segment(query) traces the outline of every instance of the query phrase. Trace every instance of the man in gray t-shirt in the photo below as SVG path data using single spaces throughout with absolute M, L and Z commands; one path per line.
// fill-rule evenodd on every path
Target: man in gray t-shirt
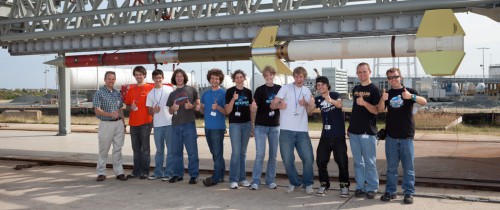
M 185 146 L 188 154 L 188 170 L 190 177 L 189 184 L 195 184 L 198 182 L 199 170 L 199 163 L 197 141 L 197 133 L 195 123 L 195 111 L 198 111 L 200 107 L 200 102 L 198 92 L 192 87 L 186 85 L 188 78 L 186 73 L 181 69 L 176 69 L 172 76 L 171 83 L 176 86 L 176 90 L 170 94 L 166 104 L 169 108 L 169 113 L 173 115 L 172 119 L 173 133 L 172 137 L 173 163 L 174 167 L 173 176 L 168 182 L 173 183 L 183 180 L 184 169 L 183 152 L 183 146 Z

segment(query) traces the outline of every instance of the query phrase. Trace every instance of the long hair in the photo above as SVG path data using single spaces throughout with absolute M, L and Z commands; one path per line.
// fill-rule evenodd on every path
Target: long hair
M 184 83 L 183 85 L 187 84 L 188 80 L 187 73 L 186 75 L 185 71 L 179 68 L 179 69 L 174 70 L 173 75 L 172 73 L 171 83 L 176 86 L 178 86 L 177 82 L 176 82 L 175 78 L 178 73 L 181 73 L 183 75 L 184 79 L 183 81 Z

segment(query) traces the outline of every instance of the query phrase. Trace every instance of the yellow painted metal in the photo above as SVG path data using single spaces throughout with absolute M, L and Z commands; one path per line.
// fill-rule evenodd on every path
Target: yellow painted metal
M 276 69 L 277 73 L 280 74 L 291 75 L 292 71 L 285 65 L 283 61 L 279 59 L 274 55 L 263 55 L 259 56 L 253 56 L 251 59 L 253 62 L 261 72 L 266 66 L 270 66 Z
M 465 36 L 465 33 L 463 29 L 451 9 L 440 9 L 438 10 L 429 10 L 425 12 L 422 20 L 416 35 L 418 39 L 418 37 L 425 37 L 446 36 L 453 36 L 460 35 Z
M 423 68 L 426 73 L 435 76 L 444 76 L 455 75 L 458 68 L 466 53 L 462 51 L 440 51 L 438 52 L 417 52 L 417 56 Z
M 275 44 L 277 34 L 278 30 L 278 26 L 267 26 L 269 27 L 265 27 L 261 28 L 252 42 L 253 43 L 249 46 L 252 48 L 258 48 L 273 47 Z
M 465 33 L 463 29 L 451 9 L 441 9 L 437 10 L 430 10 L 426 11 L 420 25 L 416 35 L 417 39 L 425 37 L 461 36 L 465 36 Z M 418 52 L 416 53 L 425 72 L 430 75 L 437 76 L 454 75 L 465 55 L 465 51 L 446 51 L 424 52 Z

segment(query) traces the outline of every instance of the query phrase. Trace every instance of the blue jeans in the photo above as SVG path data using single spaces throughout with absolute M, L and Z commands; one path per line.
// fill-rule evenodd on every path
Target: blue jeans
M 230 163 L 229 182 L 238 182 L 246 180 L 246 164 L 245 166 L 247 149 L 251 131 L 251 125 L 250 121 L 245 123 L 229 123 L 229 133 L 231 144 L 232 151 Z
M 280 129 L 279 142 L 281 155 L 290 184 L 297 187 L 301 186 L 302 184 L 304 188 L 314 183 L 313 180 L 314 176 L 313 171 L 313 165 L 314 159 L 312 146 L 310 138 L 308 132 L 300 132 Z M 295 161 L 294 148 L 296 148 L 299 156 L 302 161 L 303 165 L 303 174 L 301 181 L 299 177 L 295 165 Z
M 269 146 L 269 154 L 267 167 L 266 171 L 265 180 L 266 184 L 268 185 L 275 182 L 276 172 L 277 156 L 277 152 L 279 140 L 279 126 L 255 126 L 254 130 L 255 134 L 256 156 L 253 168 L 252 175 L 253 183 L 260 185 L 260 180 L 262 173 L 263 164 L 265 155 L 266 147 L 266 137 L 267 135 Z
M 360 135 L 349 133 L 349 140 L 354 161 L 355 176 L 356 184 L 357 182 L 356 190 L 362 190 L 366 192 L 373 191 L 377 192 L 379 184 L 379 180 L 376 163 L 376 137 L 373 135 L 367 135 L 367 138 L 363 138 L 363 135 Z
M 155 177 L 167 177 L 165 176 L 172 177 L 173 175 L 173 156 L 171 151 L 172 147 L 172 125 L 167 125 L 169 126 L 154 127 L 154 138 L 156 147 L 155 162 L 155 168 L 154 173 Z M 164 168 L 163 165 L 165 158 L 165 146 L 167 149 L 166 165 Z
M 150 138 L 152 126 L 149 122 L 148 124 L 144 124 L 139 126 L 131 126 L 130 129 L 131 141 L 133 152 L 133 161 L 134 165 L 133 169 L 132 174 L 139 176 L 143 175 L 148 176 L 149 175 L 150 161 L 151 157 L 150 156 Z
M 205 133 L 207 141 L 210 151 L 212 154 L 212 158 L 214 162 L 214 170 L 212 175 L 212 179 L 214 183 L 222 182 L 224 178 L 225 172 L 225 163 L 223 155 L 223 145 L 224 135 L 225 129 L 205 129 Z
M 194 122 L 173 126 L 173 132 L 172 147 L 174 167 L 173 176 L 183 177 L 184 173 L 183 147 L 185 146 L 188 156 L 188 172 L 190 176 L 197 178 L 199 175 L 199 163 L 197 141 L 197 134 Z
M 415 184 L 414 156 L 414 146 L 412 138 L 404 139 L 396 139 L 391 137 L 387 134 L 385 145 L 385 149 L 387 161 L 387 170 L 386 174 L 387 178 L 387 182 L 385 192 L 395 194 L 397 190 L 398 178 L 398 170 L 399 162 L 401 161 L 403 172 L 402 187 L 404 195 L 408 194 L 413 195 L 415 192 L 414 184 Z

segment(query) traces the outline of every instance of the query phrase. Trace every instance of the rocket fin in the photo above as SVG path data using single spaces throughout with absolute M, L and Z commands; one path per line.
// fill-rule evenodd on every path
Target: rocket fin
M 251 45 L 249 46 L 252 48 L 257 48 L 274 47 L 278 30 L 278 26 L 267 26 L 269 27 L 264 27 L 260 29 L 256 36 L 253 40 Z
M 419 39 L 426 39 L 426 37 L 462 37 L 459 49 L 462 50 L 445 50 L 430 52 L 421 52 L 417 51 L 416 53 L 423 68 L 426 73 L 435 76 L 454 75 L 465 55 L 463 48 L 463 37 L 466 34 L 451 9 L 440 9 L 436 10 L 427 10 L 424 15 L 416 35 L 416 42 L 419 42 Z
M 280 74 L 291 75 L 292 71 L 285 65 L 283 61 L 277 58 L 273 55 L 261 55 L 259 56 L 253 56 L 251 59 L 255 65 L 256 65 L 260 72 L 267 66 L 270 66 L 276 69 L 277 73 Z
M 417 52 L 417 56 L 423 68 L 426 73 L 435 76 L 442 76 L 455 75 L 458 68 L 466 53 L 462 51 L 439 51 L 437 52 Z

